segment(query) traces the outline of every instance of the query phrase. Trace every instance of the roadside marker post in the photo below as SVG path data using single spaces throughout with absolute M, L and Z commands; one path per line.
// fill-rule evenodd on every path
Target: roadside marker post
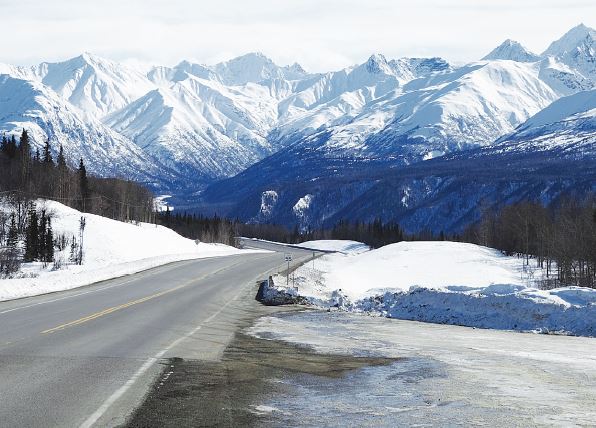
M 288 288 L 289 284 L 289 275 L 290 261 L 292 261 L 292 255 L 288 253 L 286 253 L 285 256 L 285 261 L 287 262 L 287 266 L 286 285 Z

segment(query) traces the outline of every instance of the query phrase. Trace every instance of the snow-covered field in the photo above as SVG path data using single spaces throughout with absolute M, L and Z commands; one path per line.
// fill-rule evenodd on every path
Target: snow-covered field
M 238 254 L 245 251 L 224 245 L 199 243 L 181 236 L 165 227 L 142 223 L 135 224 L 121 222 L 90 214 L 85 214 L 54 201 L 38 201 L 37 210 L 44 209 L 52 215 L 52 223 L 54 238 L 62 234 L 79 239 L 79 221 L 82 215 L 87 220 L 84 232 L 84 260 L 82 266 L 69 263 L 70 248 L 56 252 L 55 257 L 63 262 L 61 270 L 53 270 L 54 266 L 51 262 L 45 268 L 41 262 L 23 264 L 20 274 L 21 278 L 0 279 L 0 301 L 74 288 L 100 281 L 137 272 L 154 267 L 176 261 L 200 258 Z
M 327 251 L 334 251 L 346 254 L 356 254 L 365 252 L 370 250 L 369 246 L 360 242 L 348 240 L 318 240 L 314 241 L 306 241 L 296 245 L 296 246 L 308 249 Z
M 522 259 L 504 256 L 496 250 L 471 244 L 448 242 L 402 242 L 364 253 L 326 255 L 316 261 L 314 269 L 311 264 L 300 267 L 295 273 L 295 288 L 286 289 L 278 285 L 275 290 L 304 297 L 309 304 L 323 308 L 336 307 L 349 311 L 374 313 L 394 318 L 489 328 L 563 333 L 596 337 L 596 290 L 574 287 L 567 287 L 550 290 L 538 290 L 535 285 L 544 273 L 532 265 L 524 268 Z M 276 284 L 285 284 L 286 280 L 273 278 Z

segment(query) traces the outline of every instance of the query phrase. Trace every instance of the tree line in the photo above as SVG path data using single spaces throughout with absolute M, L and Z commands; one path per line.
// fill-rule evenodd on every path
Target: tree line
M 222 243 L 228 245 L 235 245 L 234 238 L 236 235 L 236 226 L 237 222 L 215 215 L 212 217 L 207 217 L 202 215 L 190 214 L 186 212 L 172 212 L 169 207 L 157 214 L 157 223 L 173 230 L 185 237 L 207 243 Z
M 77 169 L 69 167 L 66 161 L 67 155 L 61 145 L 55 150 L 47 140 L 42 149 L 33 149 L 28 132 L 23 130 L 18 141 L 16 137 L 3 135 L 0 141 L 0 217 L 0 275 L 10 275 L 19 270 L 21 262 L 39 261 L 46 264 L 54 261 L 55 269 L 59 265 L 54 258 L 55 249 L 64 250 L 67 246 L 71 247 L 70 262 L 81 264 L 83 255 L 82 248 L 76 237 L 54 236 L 51 214 L 36 207 L 36 199 L 48 199 L 55 200 L 78 210 L 122 221 L 156 221 L 152 193 L 140 184 L 131 181 L 113 178 L 101 178 L 88 175 L 84 160 L 80 158 Z
M 442 232 L 436 235 L 429 231 L 425 231 L 414 234 L 406 234 L 399 224 L 393 222 L 383 223 L 379 218 L 370 223 L 358 221 L 351 222 L 344 219 L 331 228 L 300 231 L 297 226 L 291 229 L 281 225 L 271 224 L 244 223 L 238 220 L 232 220 L 215 215 L 210 217 L 183 212 L 173 212 L 168 209 L 158 214 L 157 220 L 159 224 L 171 228 L 183 236 L 204 242 L 217 242 L 232 245 L 236 244 L 234 238 L 239 236 L 251 238 L 255 238 L 290 244 L 296 244 L 304 241 L 330 239 L 339 240 L 352 240 L 362 242 L 373 248 L 377 248 L 388 244 L 402 241 L 427 240 L 444 240 L 445 236 Z
M 545 288 L 573 285 L 596 288 L 596 198 L 590 197 L 582 201 L 571 198 L 563 198 L 548 208 L 537 202 L 523 202 L 506 206 L 499 210 L 492 210 L 485 212 L 480 222 L 469 227 L 462 235 L 462 240 L 498 249 L 509 255 L 517 255 L 524 258 L 526 265 L 534 259 L 538 266 L 545 269 L 546 277 L 541 285 Z
M 87 174 L 87 169 L 83 159 L 79 160 L 77 169 L 69 167 L 66 162 L 67 156 L 62 145 L 53 148 L 50 142 L 46 141 L 42 150 L 37 149 L 33 150 L 27 130 L 23 130 L 18 142 L 14 135 L 8 137 L 4 135 L 0 143 L 0 192 L 13 199 L 32 200 L 39 198 L 53 199 L 81 211 L 100 215 L 122 221 L 144 221 L 149 222 L 154 219 L 153 194 L 142 185 L 129 180 L 113 178 L 100 178 Z
M 547 207 L 535 202 L 524 202 L 486 211 L 480 221 L 470 226 L 462 234 L 433 233 L 429 230 L 416 233 L 406 233 L 396 222 L 384 223 L 379 219 L 369 223 L 357 221 L 341 221 L 331 228 L 302 231 L 272 224 L 248 224 L 216 216 L 210 218 L 199 215 L 166 212 L 159 215 L 159 222 L 188 237 L 206 242 L 220 242 L 233 245 L 235 236 L 251 237 L 286 243 L 298 243 L 310 240 L 331 239 L 352 240 L 362 242 L 374 248 L 402 241 L 422 241 L 447 240 L 473 243 L 497 249 L 508 255 L 522 257 L 526 265 L 533 263 L 544 270 L 546 276 L 539 285 L 544 288 L 573 285 L 596 288 L 596 199 L 591 197 L 582 202 L 572 198 L 563 198 L 557 203 Z

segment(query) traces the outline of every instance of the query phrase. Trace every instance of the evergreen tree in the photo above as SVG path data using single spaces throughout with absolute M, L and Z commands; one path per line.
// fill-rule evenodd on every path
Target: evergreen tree
M 53 164 L 53 159 L 52 157 L 50 144 L 49 140 L 46 140 L 44 147 L 43 156 L 43 162 L 46 164 Z
M 2 140 L 0 144 L 0 152 L 7 154 L 8 150 L 9 141 L 6 137 L 6 134 L 3 134 Z
M 31 180 L 31 151 L 29 139 L 27 131 L 23 129 L 17 154 L 20 164 L 20 188 L 25 191 L 29 191 L 32 185 Z
M 29 137 L 27 132 L 24 128 L 23 130 L 20 138 L 19 151 L 23 159 L 24 158 L 28 158 L 30 159 L 31 154 L 31 150 Z
M 28 223 L 26 231 L 25 248 L 25 254 L 24 259 L 27 263 L 33 261 L 38 257 L 39 251 L 39 238 L 38 219 L 37 212 L 33 204 L 29 211 L 29 216 Z
M 60 144 L 59 151 L 57 158 L 57 165 L 58 169 L 62 170 L 66 170 L 67 168 L 66 162 L 63 151 L 63 146 L 61 145 Z
M 38 232 L 38 252 L 35 257 L 43 261 L 46 261 L 46 245 L 47 223 L 48 219 L 47 219 L 45 210 L 41 210 L 41 215 L 39 219 Z
M 6 152 L 8 156 L 12 159 L 16 157 L 17 151 L 17 146 L 16 139 L 14 135 L 12 135 L 7 145 L 7 150 Z
M 170 227 L 171 223 L 171 211 L 169 205 L 166 205 L 165 221 L 165 225 L 166 227 Z
M 20 266 L 20 260 L 18 248 L 18 232 L 14 213 L 11 217 L 10 227 L 9 227 L 5 251 L 1 253 L 0 262 L 0 273 L 5 273 L 10 274 L 19 270 Z
M 10 248 L 16 249 L 16 248 L 18 244 L 18 231 L 14 214 L 11 215 L 11 220 L 7 236 L 7 246 Z
M 45 237 L 45 247 L 44 251 L 45 255 L 44 262 L 54 262 L 54 245 L 53 232 L 51 224 L 51 220 L 48 216 L 47 221 L 47 225 Z
M 89 197 L 89 191 L 88 180 L 85 166 L 82 157 L 80 160 L 78 171 L 79 184 L 81 201 L 81 207 L 84 212 L 85 210 L 86 199 Z

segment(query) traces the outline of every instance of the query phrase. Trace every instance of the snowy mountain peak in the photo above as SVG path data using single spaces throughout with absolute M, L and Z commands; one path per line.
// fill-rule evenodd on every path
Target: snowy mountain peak
M 588 41 L 596 39 L 596 30 L 586 26 L 583 23 L 570 30 L 559 39 L 551 43 L 547 49 L 543 52 L 543 56 L 551 56 L 558 57 L 574 51 L 581 45 Z
M 134 69 L 87 52 L 63 62 L 50 63 L 46 62 L 32 68 L 33 75 L 45 85 L 51 88 L 84 112 L 99 118 L 125 106 L 151 89 L 151 84 L 145 75 Z
M 390 60 L 378 52 L 358 65 L 326 73 L 308 73 L 298 64 L 280 66 L 262 53 L 251 53 L 214 65 L 183 61 L 173 67 L 157 66 L 149 70 L 117 63 L 87 52 L 63 62 L 45 63 L 29 68 L 0 65 L 0 72 L 32 83 L 32 87 L 8 81 L 0 81 L 4 99 L 0 97 L 0 128 L 9 131 L 27 125 L 37 143 L 47 137 L 70 146 L 74 153 L 88 154 L 98 159 L 92 170 L 108 173 L 116 169 L 129 177 L 160 164 L 178 181 L 173 186 L 184 191 L 236 173 L 267 155 L 295 144 L 321 144 L 321 150 L 339 157 L 378 158 L 389 154 L 396 163 L 417 161 L 452 151 L 490 144 L 562 95 L 567 95 L 594 88 L 594 31 L 584 26 L 568 33 L 563 44 L 574 47 L 557 56 L 549 56 L 536 63 L 531 62 L 536 56 L 514 41 L 508 40 L 485 58 L 496 59 L 454 68 L 442 58 L 400 58 Z M 113 147 L 139 160 L 124 168 L 114 167 L 121 156 L 112 157 L 101 147 Z
M 581 24 L 568 32 L 558 40 L 551 44 L 544 54 L 567 66 L 575 73 L 579 74 L 579 80 L 583 80 L 582 87 L 593 88 L 596 84 L 596 31 L 593 29 Z
M 99 64 L 103 62 L 112 62 L 112 61 L 105 59 L 85 50 L 78 58 L 85 62 L 90 64 L 93 63 Z
M 518 42 L 510 39 L 507 39 L 500 45 L 483 58 L 481 60 L 511 60 L 521 62 L 535 62 L 539 60 L 539 56 L 531 52 Z
M 408 58 L 406 59 L 411 69 L 412 69 L 416 76 L 423 76 L 431 73 L 440 72 L 451 71 L 451 65 L 447 61 L 442 58 L 438 57 L 433 57 L 431 58 Z M 394 64 L 394 61 L 391 61 L 390 64 Z
M 380 73 L 391 74 L 391 68 L 387 60 L 384 55 L 380 54 L 372 54 L 366 63 L 366 68 L 369 73 L 379 74 Z
M 177 82 L 183 80 L 187 77 L 186 73 L 193 75 L 200 78 L 212 80 L 219 80 L 218 76 L 212 69 L 207 66 L 200 64 L 194 63 L 184 60 L 174 67 L 171 79 L 173 82 Z
M 217 64 L 212 68 L 220 77 L 223 83 L 229 85 L 243 85 L 250 82 L 257 83 L 267 80 L 277 78 L 283 78 L 284 74 L 282 68 L 278 66 L 269 58 L 263 54 L 258 52 L 249 53 L 222 63 Z
M 299 63 L 295 62 L 295 63 L 289 66 L 283 67 L 290 72 L 295 73 L 306 75 L 308 73 L 304 69 Z
M 67 159 L 71 165 L 75 165 L 79 158 L 85 158 L 89 171 L 104 176 L 122 176 L 145 181 L 159 169 L 158 164 L 144 154 L 142 150 L 131 141 L 91 117 L 84 117 L 79 110 L 73 107 L 63 98 L 39 81 L 22 79 L 3 75 L 0 79 L 0 116 L 3 120 L 0 124 L 0 131 L 9 134 L 19 134 L 24 128 L 28 131 L 34 147 L 41 148 L 45 141 L 50 141 L 55 149 L 59 143 L 64 147 Z

